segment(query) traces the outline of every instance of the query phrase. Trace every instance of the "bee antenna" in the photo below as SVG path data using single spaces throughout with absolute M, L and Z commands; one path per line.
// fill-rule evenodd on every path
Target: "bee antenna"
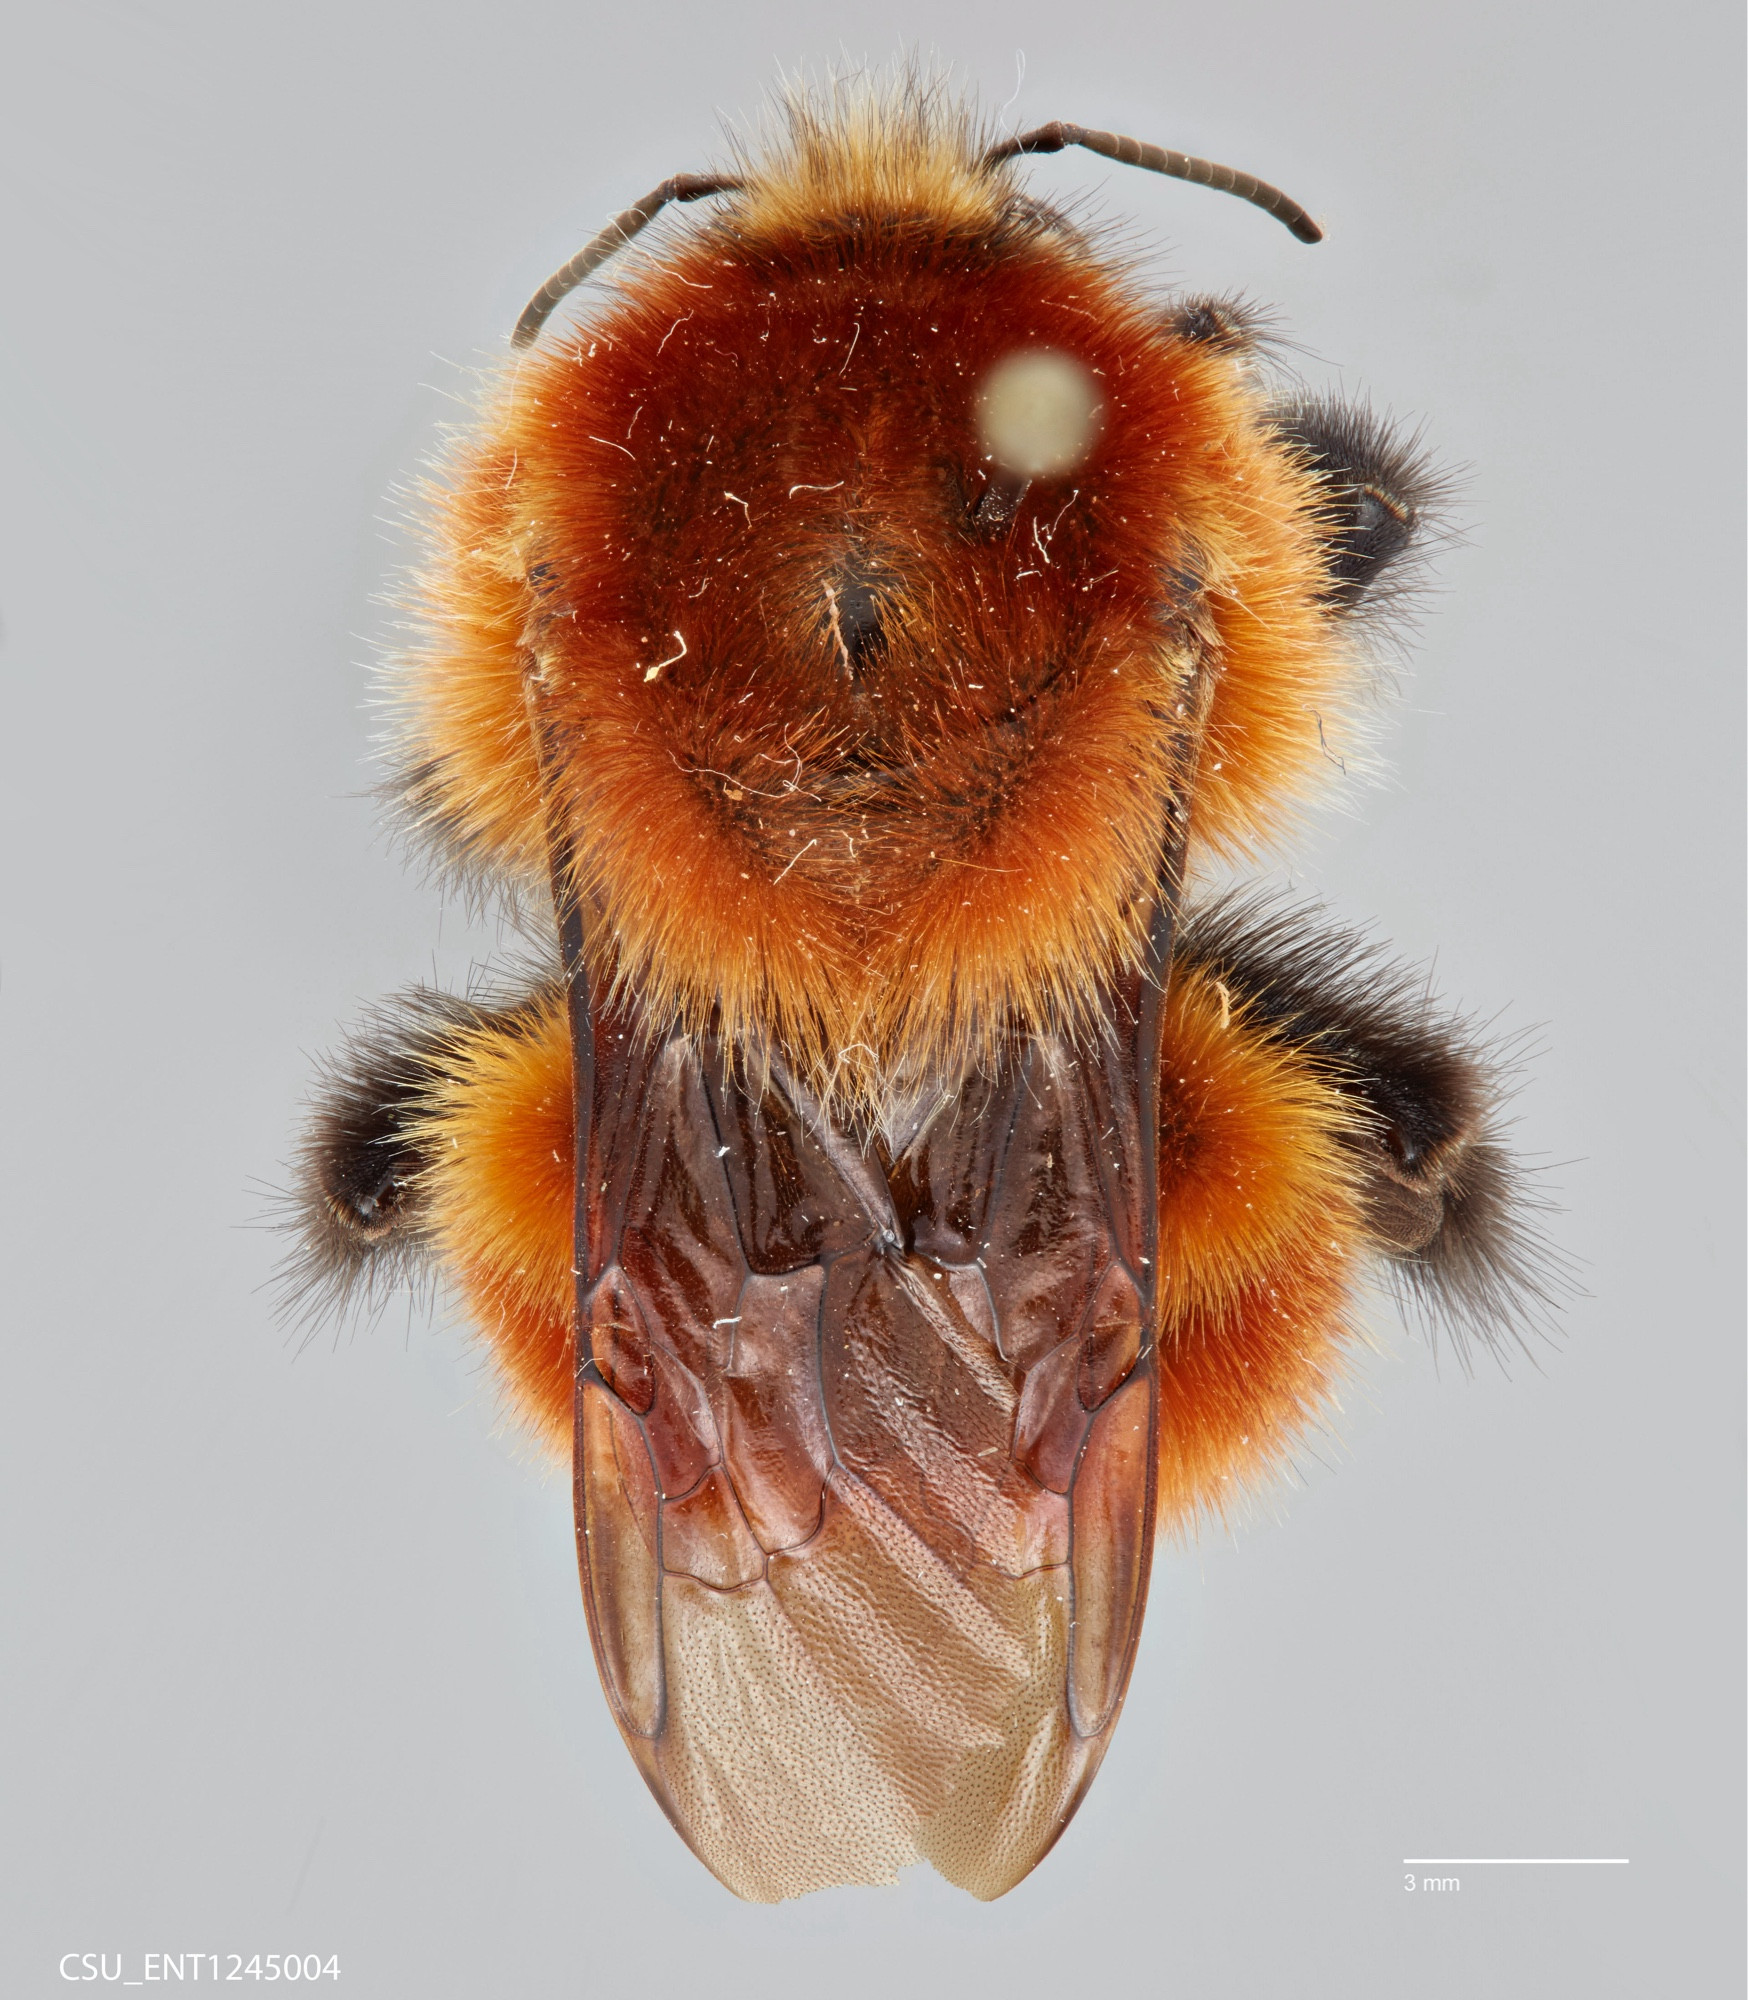
M 1323 232 L 1306 210 L 1280 190 L 1248 174 L 1206 160 L 1125 137 L 1056 120 L 993 146 L 984 156 L 986 166 L 1020 155 L 1055 152 L 1074 145 L 1123 163 L 1231 193 L 1276 217 L 1301 241 L 1310 244 L 1322 240 Z
M 545 282 L 520 315 L 512 336 L 512 346 L 523 349 L 534 342 L 552 311 L 562 299 L 645 228 L 669 203 L 693 201 L 712 194 L 737 190 L 744 184 L 733 178 L 706 175 L 680 174 L 669 178 L 634 205 L 616 216 L 601 232 Z
M 1057 120 L 993 146 L 983 157 L 987 166 L 1021 155 L 1055 152 L 1074 145 L 1123 163 L 1231 193 L 1276 217 L 1306 244 L 1322 240 L 1323 231 L 1305 209 L 1280 190 L 1248 174 L 1200 158 L 1117 135 Z M 512 334 L 512 346 L 522 349 L 532 344 L 560 301 L 645 228 L 667 205 L 740 189 L 745 183 L 728 176 L 682 174 L 671 177 L 622 213 L 546 281 L 524 309 Z

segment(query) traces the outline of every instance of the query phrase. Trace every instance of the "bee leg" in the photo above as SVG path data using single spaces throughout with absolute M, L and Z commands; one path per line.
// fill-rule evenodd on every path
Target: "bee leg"
M 1242 299 L 1198 296 L 1176 301 L 1166 317 L 1167 330 L 1177 338 L 1191 344 L 1234 355 L 1250 353 L 1267 344 L 1269 315 Z
M 1317 524 L 1327 579 L 1323 596 L 1337 610 L 1352 611 L 1384 584 L 1398 581 L 1450 487 L 1412 441 L 1364 406 L 1312 399 L 1275 412 L 1272 426 L 1317 479 L 1321 497 Z
M 498 1364 L 513 1409 L 543 1438 L 568 1451 L 571 1422 L 573 1143 L 570 1054 L 562 988 L 554 984 L 535 989 L 515 1005 L 494 1010 L 421 989 L 382 1005 L 326 1066 L 315 1089 L 298 1157 L 290 1220 L 298 1239 L 280 1274 L 289 1307 L 318 1314 L 377 1304 L 398 1288 L 418 1290 L 444 1278 L 455 1287 Z
M 433 1265 L 423 1175 L 430 1161 L 418 1129 L 447 1039 L 461 1027 L 468 1011 L 434 993 L 419 990 L 379 1005 L 320 1068 L 298 1144 L 288 1223 L 298 1239 L 280 1274 L 288 1306 L 321 1314 L 376 1303 L 397 1289 L 427 1278 Z

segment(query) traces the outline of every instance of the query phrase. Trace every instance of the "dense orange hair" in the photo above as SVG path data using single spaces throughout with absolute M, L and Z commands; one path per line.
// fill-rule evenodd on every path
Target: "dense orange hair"
M 822 1092 L 866 1100 L 899 1079 L 960 1074 L 1011 1024 L 1075 1025 L 1102 978 L 1136 962 L 1169 808 L 1190 806 L 1198 851 L 1239 852 L 1275 832 L 1325 770 L 1354 663 L 1325 592 L 1317 484 L 1275 432 L 1242 342 L 1203 339 L 1151 300 L 1082 233 L 1022 196 L 1009 163 L 990 163 L 971 124 L 918 100 L 901 111 L 852 102 L 837 125 L 806 113 L 712 218 L 694 218 L 576 331 L 513 362 L 490 389 L 483 428 L 453 455 L 433 504 L 434 556 L 419 593 L 429 641 L 400 671 L 406 798 L 411 817 L 461 867 L 538 882 L 547 866 L 537 726 L 599 963 L 636 991 L 652 1016 L 782 1045 Z M 1001 533 L 965 531 L 991 474 L 975 430 L 976 396 L 995 363 L 1018 348 L 1066 354 L 1087 371 L 1103 404 L 1097 438 L 1072 472 L 1035 480 Z M 878 604 L 879 644 L 854 670 L 835 616 L 834 576 Z

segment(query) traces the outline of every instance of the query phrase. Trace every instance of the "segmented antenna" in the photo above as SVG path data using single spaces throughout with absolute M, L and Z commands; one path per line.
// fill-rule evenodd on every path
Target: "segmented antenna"
M 1306 210 L 1278 189 L 1246 173 L 1196 157 L 1124 137 L 1055 120 L 995 146 L 984 157 L 989 165 L 1019 155 L 1055 152 L 1074 145 L 1126 164 L 1230 193 L 1258 207 L 1282 222 L 1301 241 L 1311 245 L 1322 240 L 1323 232 Z
M 513 347 L 526 348 L 537 338 L 547 318 L 564 297 L 651 223 L 664 207 L 673 202 L 689 202 L 715 193 L 737 191 L 744 184 L 737 180 L 719 176 L 681 174 L 669 178 L 634 205 L 618 215 L 598 235 L 548 279 L 521 313 L 512 337 Z
M 982 158 L 987 168 L 1020 155 L 1052 153 L 1074 145 L 1122 163 L 1233 194 L 1277 218 L 1307 245 L 1321 241 L 1323 232 L 1307 211 L 1280 190 L 1248 174 L 1203 159 L 1122 136 L 1057 120 L 991 147 Z M 672 177 L 622 213 L 546 281 L 521 314 L 511 338 L 514 348 L 530 347 L 560 301 L 645 228 L 668 204 L 742 190 L 743 181 L 723 176 L 681 174 Z

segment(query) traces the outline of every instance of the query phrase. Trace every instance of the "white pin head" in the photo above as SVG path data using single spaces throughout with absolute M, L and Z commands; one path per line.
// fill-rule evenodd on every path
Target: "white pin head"
M 1058 477 L 1070 472 L 1082 462 L 1098 434 L 1103 405 L 1095 380 L 1083 364 L 1063 352 L 1047 349 L 1026 349 L 1006 356 L 986 374 L 977 397 L 978 426 L 984 453 L 1004 472 L 1023 479 Z

